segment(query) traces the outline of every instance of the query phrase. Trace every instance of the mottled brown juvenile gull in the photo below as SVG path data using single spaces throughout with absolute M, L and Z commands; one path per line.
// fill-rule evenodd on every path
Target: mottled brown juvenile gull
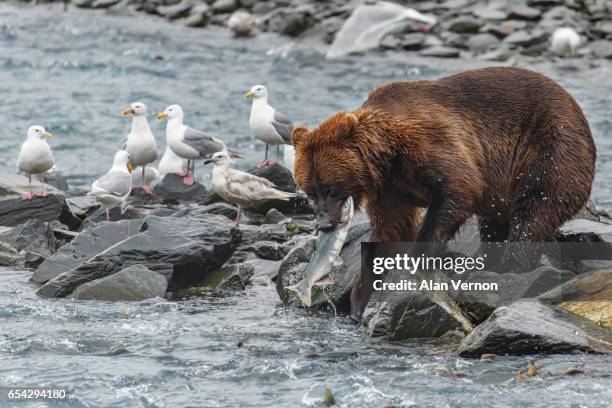
M 187 185 L 192 185 L 195 180 L 195 160 L 200 159 L 208 159 L 215 153 L 226 150 L 225 144 L 219 139 L 187 126 L 183 124 L 184 113 L 182 107 L 175 104 L 166 108 L 164 112 L 157 115 L 157 119 L 168 119 L 166 130 L 167 145 L 180 157 L 187 159 L 187 167 L 183 175 L 183 183 Z M 189 177 L 189 166 L 193 161 L 192 173 L 192 177 Z
M 266 144 L 265 157 L 263 161 L 257 164 L 258 169 L 259 168 L 278 163 L 281 144 L 292 144 L 291 139 L 291 135 L 293 128 L 292 122 L 285 116 L 268 104 L 268 92 L 265 86 L 261 85 L 254 85 L 249 92 L 245 93 L 245 98 L 253 98 L 249 123 L 251 131 L 255 137 L 261 140 Z M 268 148 L 270 144 L 277 146 L 277 160 L 273 161 L 268 160 Z
M 262 200 L 271 199 L 288 200 L 297 195 L 294 193 L 285 192 L 274 189 L 275 185 L 271 181 L 242 171 L 236 170 L 231 168 L 231 159 L 226 151 L 216 153 L 209 159 L 204 162 L 214 164 L 212 179 L 213 190 L 225 201 L 238 206 L 238 212 L 235 221 L 236 225 L 239 225 L 242 208 L 256 203 Z
M 54 166 L 54 162 L 50 148 L 45 139 L 52 139 L 51 133 L 47 132 L 44 127 L 36 125 L 28 129 L 26 141 L 22 144 L 17 163 L 18 169 L 27 174 L 29 186 L 29 193 L 22 194 L 22 200 L 30 200 L 33 198 L 32 187 L 32 174 L 41 174 L 46 172 Z M 45 192 L 41 191 L 34 195 L 41 197 L 47 196 Z
M 110 209 L 121 206 L 121 215 L 127 210 L 126 201 L 130 194 L 132 186 L 132 179 L 131 172 L 133 168 L 131 163 L 129 154 L 124 150 L 120 150 L 115 155 L 112 167 L 107 174 L 93 182 L 90 194 L 94 196 L 97 202 L 99 202 L 106 211 L 106 219 L 110 221 Z
M 146 174 L 146 166 L 156 160 L 158 154 L 156 141 L 148 123 L 147 117 L 148 111 L 146 105 L 141 102 L 135 102 L 123 111 L 123 116 L 133 115 L 131 130 L 127 137 L 127 140 L 124 148 L 129 154 L 132 165 L 136 167 L 142 166 L 142 181 L 140 185 L 134 185 L 134 187 L 141 187 L 147 194 L 151 194 L 151 189 L 149 185 L 146 181 L 145 172 Z

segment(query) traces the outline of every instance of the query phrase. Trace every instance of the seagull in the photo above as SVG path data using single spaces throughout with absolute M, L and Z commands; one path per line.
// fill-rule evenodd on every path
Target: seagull
M 42 174 L 53 168 L 54 162 L 50 148 L 45 139 L 52 139 L 52 134 L 46 131 L 44 127 L 36 125 L 28 129 L 26 141 L 22 144 L 17 163 L 18 168 L 28 175 L 29 193 L 22 194 L 22 200 L 32 200 L 33 196 L 32 191 L 32 174 Z M 39 197 L 45 197 L 47 192 L 41 191 L 34 194 Z
M 239 226 L 242 207 L 249 206 L 259 201 L 267 199 L 277 199 L 286 201 L 293 197 L 298 196 L 294 193 L 285 192 L 274 189 L 275 185 L 269 180 L 242 171 L 236 170 L 231 168 L 231 160 L 229 154 L 225 151 L 214 153 L 210 159 L 205 160 L 205 164 L 212 163 L 214 167 L 212 175 L 212 182 L 213 190 L 225 201 L 238 206 L 238 210 L 234 225 Z
M 235 37 L 248 36 L 251 32 L 255 24 L 255 19 L 253 15 L 247 11 L 243 10 L 238 10 L 233 13 L 228 20 L 228 27 L 233 33 Z
M 185 171 L 179 175 L 184 176 L 182 183 L 186 185 L 193 185 L 195 177 L 195 160 L 200 159 L 209 159 L 214 153 L 226 150 L 225 144 L 221 140 L 205 134 L 198 130 L 189 127 L 183 124 L 184 113 L 180 105 L 175 104 L 167 107 L 164 112 L 156 116 L 157 120 L 168 119 L 166 131 L 167 144 L 174 153 L 180 157 L 187 159 L 187 167 Z M 192 173 L 192 177 L 189 177 L 189 167 L 193 160 Z
M 152 189 L 161 181 L 162 177 L 157 169 L 151 166 L 146 167 L 144 178 L 146 185 Z M 137 183 L 135 179 L 143 176 L 132 173 L 132 184 L 133 188 Z
M 255 85 L 244 96 L 248 99 L 253 97 L 253 100 L 249 122 L 250 128 L 254 136 L 266 143 L 265 157 L 263 161 L 257 164 L 256 168 L 260 168 L 278 163 L 278 159 L 280 155 L 280 144 L 291 144 L 291 134 L 293 127 L 292 122 L 286 117 L 269 105 L 267 100 L 268 94 L 266 87 L 262 85 Z M 268 144 L 277 145 L 277 160 L 273 161 L 268 160 Z
M 158 165 L 158 171 L 160 176 L 162 177 L 170 173 L 175 173 L 180 174 L 184 171 L 185 165 L 185 160 L 179 156 L 167 145 L 165 151 Z
M 110 221 L 110 209 L 120 206 L 122 215 L 127 209 L 126 201 L 131 192 L 132 184 L 132 178 L 131 173 L 133 169 L 128 151 L 120 150 L 115 154 L 113 164 L 111 168 L 107 174 L 94 181 L 89 195 L 93 195 L 96 201 L 100 203 L 106 210 L 106 219 Z
M 133 115 L 131 130 L 127 137 L 124 149 L 129 153 L 131 162 L 135 167 L 142 166 L 142 181 L 141 185 L 136 185 L 133 187 L 141 187 L 147 194 L 151 194 L 151 189 L 145 179 L 146 166 L 157 159 L 157 146 L 155 138 L 151 130 L 147 120 L 148 111 L 146 105 L 141 102 L 134 102 L 122 112 L 124 116 Z
M 570 57 L 575 57 L 577 53 L 577 49 L 581 43 L 581 39 L 578 33 L 573 29 L 569 27 L 560 27 L 555 30 L 552 35 L 551 40 L 551 50 L 557 54 L 563 55 L 564 54 L 569 54 Z

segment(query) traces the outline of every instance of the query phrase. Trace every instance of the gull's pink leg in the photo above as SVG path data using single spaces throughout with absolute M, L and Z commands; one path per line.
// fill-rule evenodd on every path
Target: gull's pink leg
M 29 186 L 29 193 L 26 193 L 22 194 L 21 199 L 24 201 L 32 200 L 33 196 L 32 191 L 31 178 L 31 174 L 28 174 Z
M 152 193 L 151 187 L 147 185 L 145 181 L 145 171 L 146 165 L 143 165 L 142 172 L 142 185 L 140 186 L 146 194 L 151 195 Z
M 266 145 L 265 156 L 264 160 L 256 165 L 256 168 L 262 168 L 268 166 L 270 163 L 268 159 L 268 149 L 269 147 L 267 143 Z
M 45 191 L 42 191 L 38 192 L 34 194 L 35 196 L 43 198 L 47 196 L 47 193 Z
M 240 222 L 241 214 L 241 206 L 239 205 L 238 204 L 237 215 L 235 219 L 235 226 L 239 226 Z
M 277 145 L 277 159 L 275 160 L 268 161 L 268 165 L 275 165 L 279 163 L 280 157 L 280 145 Z
M 190 162 L 190 160 L 188 160 L 186 169 L 181 172 L 177 172 L 176 174 L 181 177 L 188 177 L 189 168 Z
M 109 221 L 110 221 L 110 209 L 107 208 L 106 211 L 106 220 Z
M 132 205 L 127 205 L 127 206 L 121 209 L 121 215 L 124 215 L 126 211 L 130 210 L 134 208 Z
M 189 162 L 188 165 L 187 177 L 184 177 L 182 183 L 189 186 L 193 185 L 195 181 L 195 159 L 192 164 L 192 177 L 189 177 Z

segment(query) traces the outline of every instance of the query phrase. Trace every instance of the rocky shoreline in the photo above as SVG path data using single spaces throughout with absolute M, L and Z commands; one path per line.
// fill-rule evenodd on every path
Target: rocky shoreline
M 46 184 L 47 197 L 24 202 L 18 197 L 27 185 L 26 177 L 2 174 L 0 183 L 0 265 L 34 270 L 30 281 L 40 285 L 35 292 L 43 298 L 63 297 L 83 300 L 132 301 L 160 297 L 177 300 L 217 293 L 241 291 L 249 286 L 274 285 L 281 301 L 291 307 L 302 307 L 294 292 L 285 289 L 301 279 L 315 247 L 313 208 L 308 200 L 299 197 L 288 206 L 268 201 L 247 209 L 243 224 L 236 228 L 232 222 L 237 208 L 221 201 L 202 186 L 188 187 L 176 182 L 174 174 L 169 175 L 155 187 L 153 196 L 145 196 L 138 188 L 131 197 L 135 208 L 123 216 L 113 211 L 111 221 L 105 221 L 102 209 L 82 191 L 62 191 Z M 521 274 L 482 272 L 464 278 L 471 282 L 485 281 L 503 284 L 504 289 L 493 293 L 451 291 L 447 294 L 458 307 L 453 312 L 432 292 L 398 292 L 389 297 L 373 297 L 363 316 L 370 337 L 397 340 L 416 338 L 444 338 L 458 343 L 452 347 L 462 356 L 477 357 L 483 354 L 508 354 L 557 353 L 573 351 L 604 353 L 612 351 L 612 296 L 610 283 L 612 267 L 612 217 L 590 206 L 561 228 L 559 242 L 599 243 L 598 254 L 584 253 L 578 264 L 566 266 L 553 259 L 530 272 Z M 349 294 L 361 267 L 361 243 L 369 238 L 370 222 L 363 213 L 355 216 L 340 256 L 346 261 L 333 271 L 337 283 L 327 288 L 315 287 L 313 293 L 313 309 L 333 309 L 334 313 L 346 314 L 349 310 Z M 450 245 L 453 251 L 469 254 L 479 246 L 476 223 L 470 221 Z M 280 165 L 250 171 L 273 181 L 284 191 L 297 191 L 290 172 Z M 392 272 L 386 279 L 394 279 Z
M 581 38 L 581 46 L 577 51 L 577 58 L 596 59 L 612 59 L 612 1 L 606 0 L 579 1 L 575 0 L 426 0 L 395 2 L 436 19 L 437 23 L 428 29 L 408 19 L 394 25 L 378 43 L 378 50 L 392 50 L 411 55 L 446 58 L 475 58 L 487 61 L 513 61 L 517 58 L 551 59 L 560 56 L 550 50 L 550 37 L 556 28 L 567 27 L 574 29 Z M 106 9 L 113 13 L 130 14 L 145 13 L 192 27 L 204 28 L 210 25 L 228 27 L 238 36 L 256 36 L 261 32 L 273 32 L 307 43 L 332 44 L 339 30 L 359 5 L 376 3 L 349 0 L 319 1 L 267 0 L 261 1 L 245 0 L 64 0 L 65 4 L 81 8 Z

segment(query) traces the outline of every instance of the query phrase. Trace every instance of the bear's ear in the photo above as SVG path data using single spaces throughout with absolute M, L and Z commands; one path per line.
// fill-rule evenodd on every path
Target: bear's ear
M 344 115 L 344 122 L 345 128 L 343 134 L 344 132 L 345 137 L 349 138 L 353 136 L 355 131 L 356 126 L 359 124 L 359 118 L 356 113 L 352 112 L 345 112 Z
M 300 144 L 304 141 L 306 136 L 309 132 L 307 128 L 302 126 L 301 126 L 294 128 L 291 135 L 292 142 L 295 148 L 299 148 Z

